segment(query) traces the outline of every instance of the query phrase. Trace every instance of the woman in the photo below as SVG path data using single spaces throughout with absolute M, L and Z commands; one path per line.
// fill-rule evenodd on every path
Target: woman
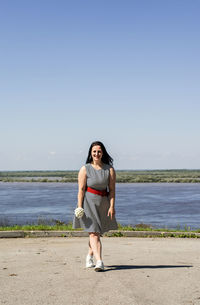
M 89 232 L 89 250 L 86 259 L 86 268 L 94 267 L 95 271 L 104 271 L 104 265 L 102 259 L 102 246 L 100 238 L 104 232 L 111 230 L 117 229 L 117 223 L 115 217 L 115 183 L 116 177 L 114 168 L 112 167 L 113 159 L 109 156 L 102 142 L 95 141 L 90 146 L 86 163 L 79 171 L 78 180 L 79 187 L 78 196 L 78 201 L 77 208 L 84 208 L 84 214 L 81 219 L 74 216 L 73 224 L 73 228 L 78 228 L 82 227 L 85 231 Z M 96 260 L 96 267 L 94 263 L 93 255 Z

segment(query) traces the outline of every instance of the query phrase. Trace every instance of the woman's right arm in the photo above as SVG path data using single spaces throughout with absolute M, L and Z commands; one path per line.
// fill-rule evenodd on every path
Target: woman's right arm
M 82 209 L 84 195 L 85 193 L 86 183 L 87 179 L 87 175 L 85 166 L 83 166 L 80 170 L 78 176 L 78 207 L 81 207 Z

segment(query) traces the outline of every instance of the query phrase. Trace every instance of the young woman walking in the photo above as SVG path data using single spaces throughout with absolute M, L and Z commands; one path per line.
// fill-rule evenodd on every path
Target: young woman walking
M 81 167 L 78 177 L 79 190 L 78 191 L 78 202 L 73 221 L 73 228 L 82 228 L 89 233 L 89 247 L 88 254 L 86 258 L 86 268 L 94 267 L 94 271 L 104 271 L 104 266 L 102 258 L 102 244 L 99 236 L 108 231 L 117 229 L 117 223 L 115 217 L 115 179 L 116 181 L 115 171 L 112 165 L 113 164 L 113 160 L 106 150 L 105 146 L 99 141 L 95 141 L 90 146 L 87 159 L 85 165 Z M 96 266 L 94 263 L 94 257 L 96 260 Z

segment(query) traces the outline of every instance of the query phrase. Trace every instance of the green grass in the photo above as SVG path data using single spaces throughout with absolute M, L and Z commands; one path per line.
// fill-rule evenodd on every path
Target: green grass
M 72 224 L 54 225 L 46 225 L 43 224 L 39 225 L 23 225 L 5 226 L 0 226 L 0 231 L 6 231 L 19 230 L 36 231 L 44 231 L 49 230 L 54 231 L 69 231 L 74 230 L 72 231 L 79 230 L 83 230 L 81 229 L 74 229 L 72 228 Z
M 164 228 L 154 228 L 153 226 L 146 224 L 140 223 L 142 224 L 137 224 L 134 226 L 128 225 L 130 226 L 122 226 L 122 225 L 118 223 L 118 230 L 125 231 L 149 231 L 172 232 L 189 232 L 200 233 L 200 229 L 194 230 L 190 230 L 192 229 L 188 226 L 184 226 L 186 227 L 184 229 L 180 229 L 180 228 L 179 224 L 176 229 Z
M 0 231 L 12 231 L 16 230 L 29 231 L 45 231 L 49 230 L 53 231 L 79 231 L 83 229 L 73 229 L 72 227 L 72 223 L 65 224 L 58 221 L 57 222 L 59 223 L 52 225 L 45 224 L 29 225 L 18 225 L 8 226 L 6 225 L 0 226 Z M 144 224 L 138 224 L 134 226 L 129 225 L 127 226 L 122 226 L 122 225 L 118 223 L 118 230 L 121 231 L 159 231 L 164 232 L 162 231 L 169 232 L 184 232 L 182 233 L 187 232 L 196 233 L 200 233 L 200 229 L 195 230 L 191 230 L 190 227 L 186 226 L 184 230 L 179 228 L 177 225 L 177 229 L 159 228 L 154 228 L 150 225 Z

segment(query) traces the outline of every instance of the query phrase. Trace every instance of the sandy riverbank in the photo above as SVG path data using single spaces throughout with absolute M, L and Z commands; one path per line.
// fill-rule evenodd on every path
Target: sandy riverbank
M 116 238 L 102 237 L 105 272 L 97 273 L 90 269 L 85 270 L 85 255 L 87 251 L 87 244 L 88 238 L 84 237 L 68 238 L 20 238 L 0 239 L 0 304 L 13 305 L 74 305 L 145 305 L 195 305 L 200 304 L 200 290 L 199 286 L 200 278 L 200 239 L 158 238 Z

